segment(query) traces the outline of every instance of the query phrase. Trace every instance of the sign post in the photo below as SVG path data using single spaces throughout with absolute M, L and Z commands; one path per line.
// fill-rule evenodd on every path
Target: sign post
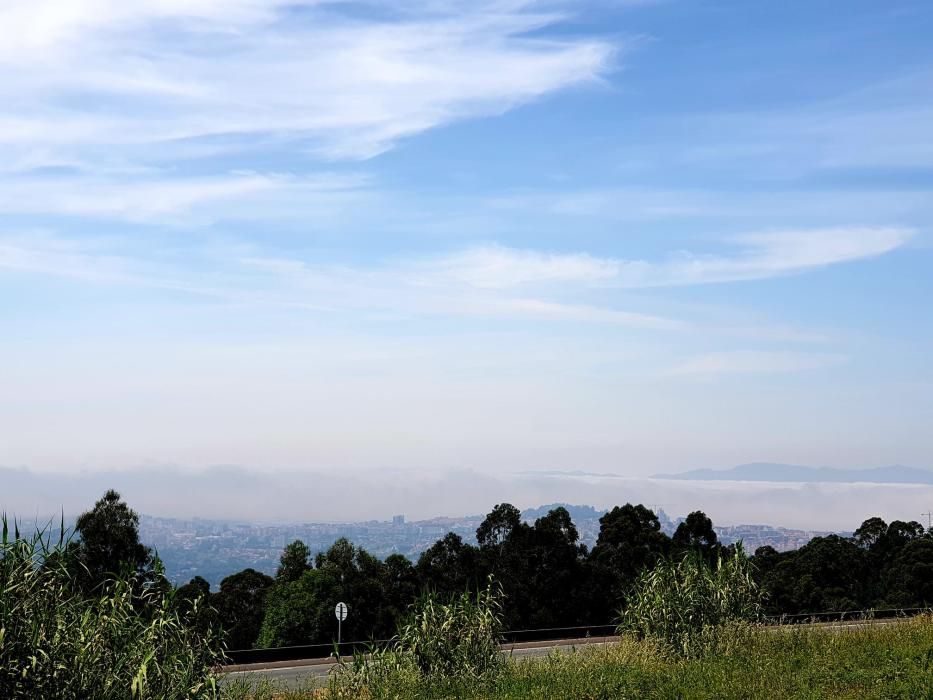
M 342 622 L 347 618 L 348 612 L 348 606 L 343 602 L 338 602 L 335 608 L 335 615 L 338 621 L 338 650 L 342 637 Z

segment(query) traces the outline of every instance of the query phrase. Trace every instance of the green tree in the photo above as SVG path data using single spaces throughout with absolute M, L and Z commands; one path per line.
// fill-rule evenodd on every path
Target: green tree
M 536 520 L 527 537 L 528 552 L 525 558 L 526 569 L 523 573 L 527 581 L 526 590 L 529 598 L 526 605 L 528 612 L 527 619 L 521 621 L 523 626 L 536 627 L 570 626 L 583 622 L 586 599 L 581 593 L 589 588 L 584 565 L 587 552 L 584 545 L 579 544 L 579 535 L 567 510 L 561 505 Z
M 245 649 L 252 648 L 258 638 L 263 619 L 266 594 L 275 579 L 254 569 L 249 568 L 225 578 L 221 582 L 219 591 L 211 596 L 211 604 L 216 610 L 224 630 L 228 649 Z
M 333 607 L 339 600 L 344 602 L 350 607 L 350 613 L 343 626 L 344 639 L 362 640 L 386 638 L 392 634 L 399 613 L 385 604 L 385 564 L 361 547 L 354 546 L 347 538 L 340 538 L 326 551 L 318 554 L 315 559 L 315 568 L 338 583 L 333 600 L 328 602 L 330 616 L 333 621 Z M 332 630 L 336 633 L 335 623 Z
M 651 566 L 668 553 L 670 546 L 670 540 L 661 530 L 657 514 L 642 505 L 627 504 L 621 507 L 616 507 L 600 518 L 600 532 L 592 554 L 597 560 L 604 559 L 610 563 L 612 569 L 618 572 L 625 581 L 633 581 L 643 569 Z
M 401 554 L 392 554 L 387 557 L 384 562 L 383 576 L 384 598 L 386 604 L 395 618 L 394 623 L 396 627 L 417 597 L 418 591 L 418 575 L 411 561 Z
M 532 613 L 532 555 L 531 528 L 522 521 L 520 512 L 512 504 L 504 503 L 495 506 L 476 530 L 476 536 L 479 546 L 477 559 L 479 572 L 483 579 L 491 575 L 501 587 L 508 604 L 504 612 L 505 625 L 513 629 L 526 626 Z
M 306 571 L 296 580 L 279 580 L 269 589 L 265 600 L 264 613 L 257 646 L 266 648 L 271 647 L 329 643 L 337 636 L 333 608 L 340 595 L 340 583 L 333 573 L 311 569 Z M 354 605 L 350 612 L 352 618 L 357 612 Z
M 864 549 L 871 550 L 883 539 L 887 532 L 888 526 L 884 520 L 878 517 L 871 517 L 863 522 L 853 533 L 853 538 L 856 544 Z
M 277 580 L 268 592 L 259 641 L 260 647 L 322 643 L 336 641 L 337 627 L 333 608 L 339 600 L 349 606 L 349 615 L 343 626 L 343 639 L 361 641 L 386 638 L 391 635 L 402 612 L 397 606 L 403 601 L 406 608 L 411 602 L 414 576 L 410 563 L 406 566 L 399 561 L 400 557 L 391 558 L 391 565 L 385 563 L 341 537 L 326 551 L 316 555 L 314 568 L 306 571 L 296 580 Z
M 484 519 L 476 531 L 476 538 L 480 548 L 487 551 L 493 551 L 501 548 L 519 532 L 522 526 L 520 511 L 511 504 L 504 503 L 496 505 L 493 509 Z
M 901 521 L 897 520 L 891 522 L 885 535 L 885 542 L 888 552 L 893 554 L 912 541 L 919 539 L 925 536 L 925 531 L 923 527 L 919 522 L 913 521 Z
M 189 600 L 191 601 L 208 596 L 210 593 L 210 585 L 207 580 L 200 576 L 195 576 L 187 583 L 177 589 L 176 594 L 176 600 Z
M 933 538 L 925 537 L 911 539 L 899 550 L 883 574 L 884 601 L 882 606 L 904 608 L 933 606 Z
M 211 605 L 210 585 L 202 576 L 196 576 L 187 583 L 177 588 L 172 599 L 173 606 L 191 626 L 202 632 L 206 632 L 212 628 L 220 629 L 220 624 L 216 612 Z
M 279 581 L 296 581 L 307 571 L 311 569 L 310 558 L 310 550 L 308 546 L 300 540 L 296 540 L 285 546 L 280 559 L 280 564 L 276 573 L 276 579 Z
M 679 524 L 672 538 L 673 547 L 684 550 L 689 549 L 696 550 L 707 556 L 718 548 L 718 537 L 713 527 L 712 521 L 703 511 L 695 511 L 690 513 L 684 521 Z
M 75 530 L 80 539 L 73 543 L 73 552 L 79 565 L 75 575 L 79 585 L 89 591 L 98 589 L 105 581 L 122 576 L 146 577 L 152 575 L 154 559 L 151 550 L 139 542 L 139 516 L 121 498 L 119 493 L 111 489 L 88 511 L 80 515 L 76 522 Z
M 925 532 L 921 524 L 915 521 L 906 522 L 898 520 L 892 521 L 888 526 L 882 518 L 873 517 L 863 522 L 853 535 L 855 543 L 872 553 L 876 565 L 881 566 L 896 554 L 898 550 L 909 542 L 924 536 Z
M 593 592 L 591 614 L 594 619 L 608 620 L 643 570 L 653 568 L 660 559 L 668 554 L 670 549 L 670 538 L 661 531 L 659 519 L 654 512 L 642 505 L 627 504 L 613 509 L 600 518 L 600 530 L 597 541 L 588 559 Z
M 760 562 L 764 566 L 771 564 L 770 569 L 763 571 L 759 578 L 768 595 L 767 604 L 768 612 L 775 614 L 791 614 L 829 612 L 863 609 L 873 605 L 876 574 L 870 554 L 853 540 L 835 535 L 815 538 L 800 549 Z
M 478 551 L 472 545 L 464 543 L 458 534 L 450 532 L 422 553 L 419 558 L 416 567 L 417 578 L 423 588 L 445 595 L 461 592 L 478 586 L 479 580 L 478 561 L 477 563 Z

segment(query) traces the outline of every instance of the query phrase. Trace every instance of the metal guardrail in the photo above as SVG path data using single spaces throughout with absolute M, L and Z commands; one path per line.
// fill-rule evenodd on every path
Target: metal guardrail
M 359 651 L 363 651 L 388 645 L 393 640 L 373 640 L 344 642 L 339 645 L 335 643 L 256 649 L 232 650 L 226 652 L 227 664 L 245 664 L 327 658 L 337 655 L 347 656 Z M 776 625 L 805 624 L 817 622 L 837 622 L 908 617 L 933 611 L 931 608 L 902 608 L 894 609 L 831 611 L 765 617 L 767 623 Z M 610 636 L 615 634 L 616 625 L 611 624 L 577 626 L 505 631 L 502 636 L 504 645 L 515 643 Z
M 273 662 L 325 658 L 337 655 L 346 656 L 358 651 L 366 651 L 374 647 L 381 647 L 390 644 L 392 640 L 372 640 L 325 644 L 306 645 L 259 649 L 231 650 L 226 652 L 227 664 L 269 663 Z M 503 644 L 538 641 L 605 636 L 614 634 L 616 626 L 612 624 L 592 625 L 506 631 L 502 634 Z
M 793 614 L 786 614 L 778 616 L 768 616 L 764 619 L 770 624 L 807 624 L 817 622 L 840 622 L 876 619 L 889 619 L 901 617 L 909 617 L 925 613 L 933 612 L 932 608 L 915 608 L 870 609 L 862 610 L 833 611 Z

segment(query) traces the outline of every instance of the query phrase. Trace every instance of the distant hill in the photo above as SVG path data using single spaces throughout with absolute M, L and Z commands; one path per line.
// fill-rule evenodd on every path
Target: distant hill
M 570 515 L 573 522 L 578 522 L 588 520 L 597 520 L 608 511 L 604 510 L 598 510 L 591 506 L 587 505 L 574 505 L 563 503 L 554 503 L 535 508 L 523 510 L 521 514 L 524 520 L 531 522 L 545 515 L 552 510 L 558 507 L 564 507 Z
M 865 469 L 838 469 L 823 467 L 812 467 L 773 463 L 750 463 L 723 470 L 701 469 L 675 474 L 658 474 L 655 478 L 679 480 L 723 481 L 805 482 L 864 483 L 908 484 L 933 484 L 933 471 L 898 465 Z

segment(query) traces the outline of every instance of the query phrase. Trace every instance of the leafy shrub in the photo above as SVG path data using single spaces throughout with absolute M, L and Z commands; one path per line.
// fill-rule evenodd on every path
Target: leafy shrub
M 664 648 L 677 655 L 696 656 L 731 638 L 721 628 L 760 619 L 762 607 L 760 591 L 751 574 L 751 566 L 742 548 L 738 547 L 734 555 L 726 560 L 721 555 L 711 564 L 698 552 L 691 552 L 679 560 L 664 560 L 653 569 L 643 571 L 637 580 L 626 606 L 620 613 L 619 632 L 655 640 Z
M 449 602 L 442 602 L 435 593 L 427 593 L 419 599 L 408 622 L 401 627 L 399 637 L 399 649 L 412 657 L 414 663 L 423 675 L 478 677 L 494 673 L 500 669 L 502 661 L 500 646 L 502 595 L 498 587 L 491 583 L 486 588 L 473 593 L 465 592 L 453 597 Z
M 486 588 L 473 593 L 464 592 L 445 602 L 435 593 L 425 593 L 414 605 L 408 620 L 400 627 L 398 635 L 388 648 L 380 649 L 372 648 L 366 653 L 356 653 L 352 662 L 341 665 L 330 681 L 330 696 L 335 698 L 390 697 L 402 688 L 411 688 L 422 682 L 442 682 L 451 680 L 473 682 L 493 679 L 504 668 L 505 660 L 500 649 L 502 590 L 490 581 Z
M 64 700 L 147 698 L 213 698 L 218 694 L 211 669 L 220 659 L 219 647 L 211 634 L 199 634 L 187 626 L 157 586 L 134 591 L 133 580 L 109 581 L 98 595 L 86 596 L 75 590 L 74 567 L 62 535 L 55 544 L 45 532 L 24 539 L 16 529 L 10 538 L 7 520 L 3 517 L 0 544 L 0 698 L 9 699 L 54 698 Z

